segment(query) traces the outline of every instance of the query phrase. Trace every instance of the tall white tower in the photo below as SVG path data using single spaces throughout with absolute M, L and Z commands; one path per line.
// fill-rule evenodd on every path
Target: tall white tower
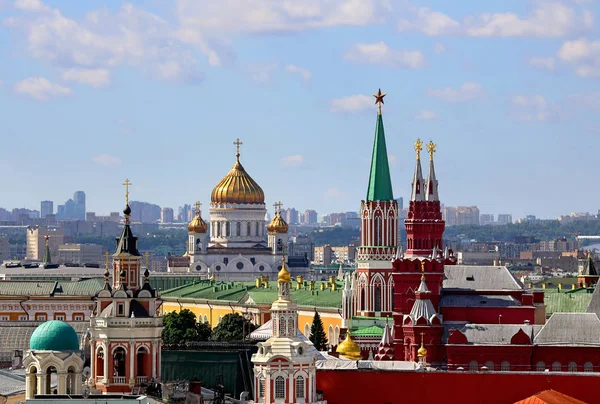
M 268 234 L 268 245 L 273 254 L 283 254 L 288 244 L 288 233 L 289 227 L 281 215 L 281 209 L 282 203 L 280 202 L 274 204 L 275 209 L 274 216 L 267 226 Z
M 196 201 L 196 213 L 194 217 L 188 225 L 188 241 L 187 252 L 190 259 L 190 268 L 201 270 L 206 268 L 203 267 L 197 269 L 195 263 L 201 259 L 200 256 L 206 254 L 208 245 L 207 232 L 208 226 L 201 216 L 201 203 Z
M 256 403 L 292 403 L 315 404 L 320 403 L 316 397 L 316 368 L 315 363 L 319 353 L 311 342 L 299 337 L 297 307 L 290 297 L 291 276 L 286 266 L 284 257 L 282 261 L 282 268 L 278 274 L 278 300 L 272 303 L 271 311 L 272 337 L 266 341 L 258 344 L 258 352 L 251 357 L 254 364 L 255 387 L 254 396 Z

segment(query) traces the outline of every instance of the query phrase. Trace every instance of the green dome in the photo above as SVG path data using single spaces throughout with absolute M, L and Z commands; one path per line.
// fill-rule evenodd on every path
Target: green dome
M 77 334 L 73 328 L 68 324 L 64 322 L 56 320 L 51 320 L 43 323 L 35 329 L 30 340 L 30 350 L 36 350 L 59 351 L 79 350 L 79 339 Z

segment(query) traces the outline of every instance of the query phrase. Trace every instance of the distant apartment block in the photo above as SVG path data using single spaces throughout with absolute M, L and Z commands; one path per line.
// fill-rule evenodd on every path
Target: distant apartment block
M 314 210 L 306 210 L 301 216 L 301 224 L 308 225 L 316 225 L 318 222 L 318 215 L 316 211 Z
M 161 210 L 161 223 L 173 223 L 174 221 L 174 210 L 171 208 L 166 207 Z
M 480 225 L 489 225 L 494 224 L 494 215 L 492 214 L 481 214 L 480 217 Z
M 0 235 L 0 263 L 1 263 L 5 260 L 11 259 L 10 258 L 10 249 L 9 240 L 8 236 L 4 235 Z
M 464 225 L 479 225 L 480 210 L 476 206 L 461 206 L 457 207 L 444 207 L 442 213 L 447 226 Z
M 95 244 L 65 244 L 59 246 L 58 252 L 57 263 L 62 264 L 68 263 L 75 264 L 102 264 L 105 260 L 103 246 Z
M 284 219 L 288 224 L 298 224 L 299 222 L 299 217 L 298 212 L 295 208 L 291 207 L 292 208 L 283 209 L 281 212 Z
M 512 215 L 510 214 L 498 214 L 498 216 L 497 220 L 498 224 L 503 224 L 501 225 L 508 224 L 512 224 Z
M 327 266 L 334 262 L 340 262 L 340 261 L 345 263 L 354 262 L 356 258 L 356 246 L 352 245 L 339 247 L 335 247 L 328 245 L 314 247 L 314 264 L 319 265 L 323 265 Z
M 96 223 L 103 222 L 112 222 L 119 223 L 120 221 L 120 216 L 119 212 L 112 212 L 107 216 L 98 216 L 93 212 L 87 212 L 86 215 L 86 222 Z
M 589 221 L 596 220 L 598 219 L 597 215 L 592 215 L 592 214 L 585 212 L 587 213 L 571 213 L 570 215 L 564 216 L 559 216 L 558 219 L 562 224 L 565 224 L 573 222 L 582 221 Z
M 45 227 L 40 227 L 36 228 L 27 228 L 26 245 L 26 254 L 25 258 L 36 261 L 42 261 L 45 249 L 45 237 L 49 235 L 49 246 L 51 257 L 57 257 L 60 245 L 64 245 L 64 232 L 60 229 L 49 229 Z
M 314 250 L 315 246 L 311 236 L 307 235 L 300 235 L 291 237 L 289 245 L 289 256 L 302 257 L 306 256 L 309 261 L 314 261 Z
M 141 223 L 154 223 L 159 221 L 161 217 L 161 210 L 160 206 L 153 204 L 145 202 L 135 201 L 131 201 L 130 205 L 132 212 L 130 217 L 132 222 Z
M 47 217 L 48 215 L 52 215 L 54 214 L 53 201 L 41 201 L 40 206 L 40 217 L 43 219 Z
M 73 198 L 68 200 L 62 205 L 58 205 L 57 210 L 57 220 L 61 221 L 72 220 L 85 220 L 86 206 L 86 194 L 82 191 L 76 191 L 73 196 Z

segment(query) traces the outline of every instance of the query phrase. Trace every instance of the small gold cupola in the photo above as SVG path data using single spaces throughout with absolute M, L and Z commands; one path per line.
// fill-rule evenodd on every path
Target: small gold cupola
M 201 203 L 196 201 L 196 213 L 193 219 L 189 222 L 188 227 L 188 231 L 191 233 L 206 233 L 208 227 L 206 223 L 201 216 Z
M 274 204 L 275 208 L 275 214 L 273 218 L 267 226 L 268 233 L 288 233 L 289 227 L 285 220 L 281 216 L 281 206 L 283 205 L 279 202 Z

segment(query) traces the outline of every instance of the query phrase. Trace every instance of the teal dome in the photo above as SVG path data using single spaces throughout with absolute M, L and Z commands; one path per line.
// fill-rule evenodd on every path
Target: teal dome
M 68 324 L 64 322 L 56 320 L 51 320 L 43 323 L 35 329 L 30 340 L 30 350 L 62 351 L 79 350 L 79 339 L 77 334 L 73 328 Z

